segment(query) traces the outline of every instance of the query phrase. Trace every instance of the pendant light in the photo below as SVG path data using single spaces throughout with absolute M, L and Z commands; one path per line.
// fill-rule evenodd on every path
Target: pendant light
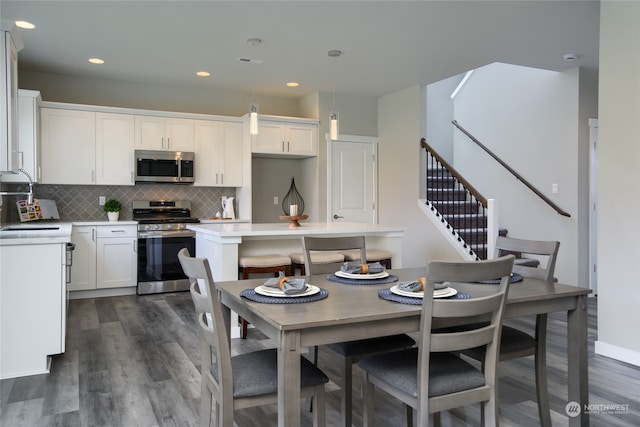
M 250 106 L 249 124 L 250 134 L 253 135 L 257 135 L 258 133 L 258 111 L 259 105 L 256 103 L 251 103 Z
M 334 77 L 333 100 L 333 108 L 330 112 L 330 118 L 329 116 L 330 124 L 330 140 L 337 140 L 339 132 L 339 122 L 338 113 L 335 106 L 335 75 Z M 336 58 L 340 56 L 342 52 L 339 50 L 330 50 L 327 55 L 332 58 Z
M 249 122 L 249 131 L 250 135 L 258 135 L 258 120 L 259 104 L 255 102 L 255 88 L 254 90 L 253 97 L 253 101 L 250 105 Z M 251 62 L 255 62 L 255 47 L 260 44 L 262 40 L 258 38 L 250 38 L 246 41 L 253 47 L 252 58 Z
M 337 140 L 338 138 L 338 113 L 335 111 L 331 111 L 330 114 L 330 139 L 333 140 Z

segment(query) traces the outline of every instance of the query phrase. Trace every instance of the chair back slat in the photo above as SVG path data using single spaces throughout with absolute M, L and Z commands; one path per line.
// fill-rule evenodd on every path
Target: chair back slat
M 540 265 L 536 267 L 531 266 L 514 264 L 513 272 L 521 275 L 524 277 L 545 280 L 552 283 L 560 242 L 556 241 L 542 241 L 512 238 L 503 236 L 498 236 L 496 240 L 495 256 L 500 257 L 507 253 L 518 253 L 524 255 L 529 255 L 534 259 L 540 261 Z
M 324 237 L 314 237 L 304 236 L 302 239 L 303 250 L 305 259 L 305 269 L 307 275 L 330 273 L 340 270 L 342 263 L 335 263 L 315 264 L 311 262 L 311 253 L 315 251 L 340 251 L 357 249 L 360 250 L 360 262 L 366 262 L 366 253 L 365 240 L 364 236 Z
M 233 399 L 233 394 L 230 343 L 222 314 L 223 310 L 207 259 L 191 257 L 187 249 L 183 248 L 178 252 L 178 257 L 184 272 L 188 277 L 191 283 L 190 290 L 198 317 L 201 339 L 206 345 L 201 345 L 201 363 L 205 366 L 214 366 L 216 370 L 215 375 L 211 376 L 212 382 L 220 394 L 221 399 Z
M 431 337 L 430 346 L 431 352 L 444 352 L 457 351 L 470 348 L 482 346 L 492 342 L 495 331 L 495 327 L 490 325 L 459 332 L 447 333 L 432 333 Z
M 495 294 L 484 297 L 474 298 L 470 300 L 446 300 L 448 299 L 439 300 L 433 307 L 433 317 L 440 318 L 462 318 L 482 315 L 499 308 L 502 302 L 502 296 L 499 294 Z M 454 288 L 456 284 L 451 284 Z

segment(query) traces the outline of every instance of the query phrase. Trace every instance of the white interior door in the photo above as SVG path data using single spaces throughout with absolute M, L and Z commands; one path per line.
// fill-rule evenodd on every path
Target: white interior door
M 331 222 L 340 221 L 377 224 L 377 138 L 340 135 L 339 139 L 335 141 L 328 140 L 329 160 L 330 158 L 328 189 L 329 193 L 328 217 Z

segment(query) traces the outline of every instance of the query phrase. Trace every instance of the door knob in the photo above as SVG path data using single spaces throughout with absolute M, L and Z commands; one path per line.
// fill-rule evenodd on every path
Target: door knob
M 345 218 L 343 216 L 339 216 L 336 214 L 334 214 L 333 217 L 333 219 Z

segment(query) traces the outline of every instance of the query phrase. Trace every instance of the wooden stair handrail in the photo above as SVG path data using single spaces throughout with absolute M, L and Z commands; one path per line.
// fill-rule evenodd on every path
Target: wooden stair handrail
M 453 119 L 452 124 L 461 131 L 475 143 L 494 159 L 506 169 L 527 187 L 550 206 L 559 214 L 566 217 L 571 217 L 570 214 L 563 210 L 543 194 L 513 169 L 503 161 L 471 134 L 454 120 Z
M 478 191 L 457 171 L 431 147 L 428 145 L 425 138 L 421 138 L 420 143 L 421 147 L 431 154 L 432 156 L 450 172 L 452 176 L 456 178 L 468 191 L 468 192 L 474 196 L 476 200 L 482 204 L 482 206 L 486 208 L 488 204 L 487 199 L 481 195 L 479 191 Z

